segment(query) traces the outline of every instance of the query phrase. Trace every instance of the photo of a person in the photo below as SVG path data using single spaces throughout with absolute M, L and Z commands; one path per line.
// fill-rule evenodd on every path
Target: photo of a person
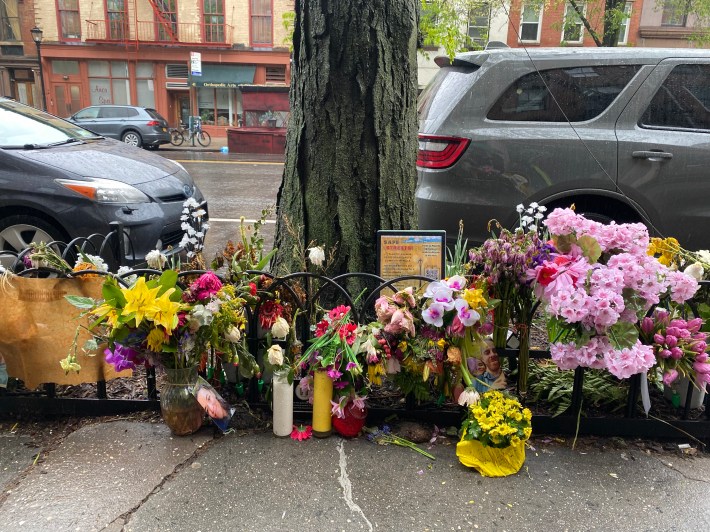
M 199 403 L 214 423 L 224 432 L 228 429 L 228 426 L 234 411 L 227 403 L 208 382 L 200 377 L 193 389 L 193 393 Z
M 486 338 L 482 347 L 481 359 L 485 366 L 486 370 L 481 377 L 484 382 L 489 385 L 490 389 L 504 389 L 506 385 L 506 380 L 501 365 L 499 357 L 496 351 L 492 340 Z

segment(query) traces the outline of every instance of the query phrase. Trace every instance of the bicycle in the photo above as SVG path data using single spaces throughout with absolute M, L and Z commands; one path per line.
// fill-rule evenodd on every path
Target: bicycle
M 183 144 L 185 140 L 185 133 L 188 133 L 189 131 L 185 125 L 181 123 L 177 128 L 169 128 L 170 139 L 170 143 L 175 146 L 179 146 Z
M 190 131 L 189 130 L 190 134 L 187 140 L 192 141 L 193 147 L 195 139 L 201 146 L 206 147 L 210 145 L 211 141 L 211 136 L 206 132 L 202 130 L 202 122 L 199 117 L 195 117 L 193 123 L 193 127 Z

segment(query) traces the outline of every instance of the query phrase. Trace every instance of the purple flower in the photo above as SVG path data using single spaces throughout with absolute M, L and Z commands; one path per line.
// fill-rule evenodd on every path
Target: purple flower
M 136 363 L 143 362 L 139 352 L 129 347 L 122 346 L 121 344 L 115 344 L 113 352 L 107 348 L 104 352 L 106 362 L 114 366 L 115 370 L 119 372 L 129 369 L 133 371 L 136 367 Z

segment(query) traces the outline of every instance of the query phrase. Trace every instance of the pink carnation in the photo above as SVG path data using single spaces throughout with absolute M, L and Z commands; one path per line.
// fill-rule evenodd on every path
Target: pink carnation
M 213 272 L 209 271 L 201 275 L 190 287 L 195 296 L 199 300 L 207 299 L 218 292 L 222 287 L 222 283 L 218 277 Z

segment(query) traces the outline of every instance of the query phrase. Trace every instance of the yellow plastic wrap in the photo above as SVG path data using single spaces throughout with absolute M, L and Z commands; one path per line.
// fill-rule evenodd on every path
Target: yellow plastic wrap
M 525 443 L 521 442 L 516 445 L 512 445 L 506 448 L 496 448 L 483 446 L 478 440 L 466 440 L 462 439 L 457 445 L 456 453 L 461 463 L 465 466 L 475 468 L 481 475 L 489 477 L 501 477 L 511 475 L 517 473 L 522 466 L 525 460 Z

